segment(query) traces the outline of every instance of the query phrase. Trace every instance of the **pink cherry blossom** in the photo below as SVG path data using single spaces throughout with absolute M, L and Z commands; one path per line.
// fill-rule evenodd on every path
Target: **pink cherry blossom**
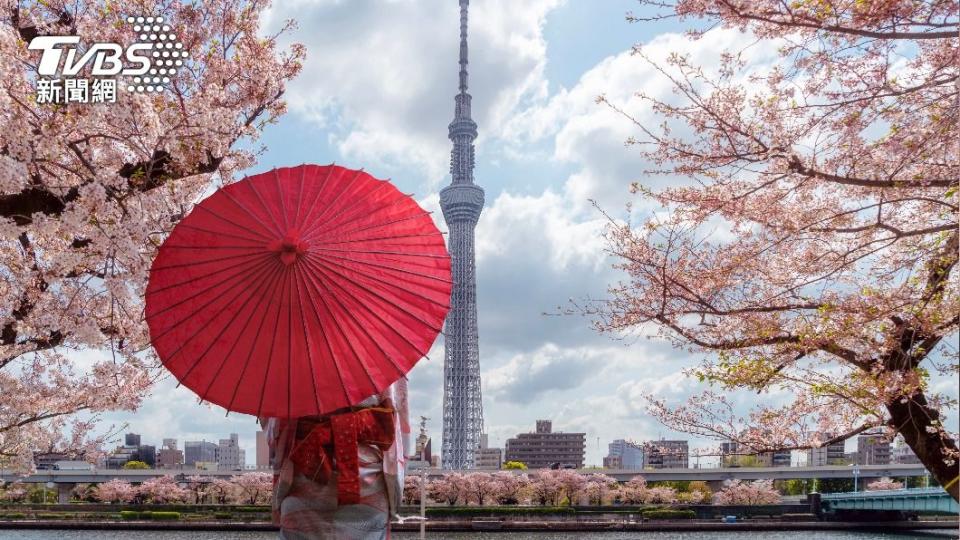
M 778 491 L 774 489 L 771 480 L 757 480 L 749 483 L 738 480 L 726 481 L 721 490 L 714 495 L 714 503 L 720 505 L 752 505 L 775 504 L 780 502 L 781 497 Z
M 273 484 L 273 477 L 272 473 L 264 472 L 252 472 L 233 476 L 229 480 L 237 487 L 237 493 L 240 498 L 239 503 L 252 505 L 268 503 L 272 494 Z
M 137 489 L 137 493 L 144 502 L 157 503 L 169 503 L 184 502 L 187 498 L 189 492 L 185 489 L 179 486 L 171 476 L 160 476 L 144 481 Z
M 262 33 L 261 20 L 269 2 L 213 0 L 201 2 L 148 0 L 137 4 L 136 11 L 165 18 L 190 56 L 163 92 L 146 94 L 117 89 L 117 103 L 52 105 L 37 103 L 35 83 L 40 52 L 26 48 L 35 35 L 78 35 L 84 45 L 96 42 L 130 43 L 137 40 L 122 3 L 6 2 L 0 37 L 0 87 L 0 336 L 0 467 L 30 471 L 35 449 L 86 451 L 89 459 L 105 438 L 92 436 L 95 422 L 104 411 L 134 410 L 159 374 L 143 320 L 143 295 L 149 267 L 157 247 L 177 222 L 212 187 L 233 181 L 236 173 L 253 164 L 259 130 L 284 112 L 283 87 L 299 70 L 304 54 L 300 44 L 283 51 L 276 35 Z M 79 360 L 79 351 L 102 351 Z
M 896 490 L 903 489 L 904 485 L 903 483 L 894 481 L 887 477 L 883 477 L 866 485 L 866 489 L 869 491 Z
M 98 484 L 94 489 L 94 497 L 101 502 L 112 503 L 128 503 L 132 501 L 137 493 L 137 489 L 125 480 L 114 479 L 109 481 Z
M 957 106 L 959 4 L 953 0 L 862 2 L 782 2 L 775 0 L 641 0 L 660 18 L 698 19 L 698 28 L 726 25 L 754 35 L 748 50 L 724 50 L 718 66 L 699 65 L 694 58 L 676 53 L 658 61 L 641 45 L 635 49 L 638 60 L 651 64 L 675 90 L 669 97 L 640 93 L 638 97 L 656 120 L 634 117 L 623 104 L 598 99 L 633 122 L 638 134 L 629 141 L 651 165 L 632 189 L 655 207 L 651 217 L 636 225 L 612 219 L 605 235 L 625 280 L 610 287 L 609 299 L 578 307 L 594 315 L 598 329 L 615 334 L 652 333 L 705 360 L 686 373 L 710 387 L 681 406 L 650 394 L 650 411 L 672 429 L 735 443 L 749 453 L 818 447 L 876 428 L 899 433 L 937 480 L 959 499 L 957 437 L 943 426 L 944 410 L 957 404 L 929 387 L 930 374 L 935 371 L 955 379 L 959 372 L 957 336 L 960 331 L 960 227 L 960 110 Z M 749 64 L 751 52 L 765 49 L 778 51 L 780 61 L 771 66 Z M 745 414 L 737 405 L 740 391 L 763 403 Z M 654 188 L 658 175 L 667 180 Z

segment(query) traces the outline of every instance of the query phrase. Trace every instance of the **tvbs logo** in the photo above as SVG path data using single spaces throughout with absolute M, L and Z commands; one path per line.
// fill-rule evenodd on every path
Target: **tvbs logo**
M 131 17 L 126 18 L 140 38 L 134 43 L 126 46 L 116 43 L 93 43 L 81 53 L 80 36 L 39 36 L 30 41 L 28 49 L 42 51 L 37 70 L 40 77 L 37 81 L 38 102 L 44 101 L 43 97 L 52 102 L 70 101 L 68 91 L 77 87 L 107 86 L 102 83 L 112 82 L 115 87 L 116 81 L 102 78 L 120 76 L 131 78 L 126 90 L 133 92 L 158 92 L 163 90 L 189 55 L 169 25 L 165 25 L 162 17 Z M 58 88 L 58 83 L 63 83 L 64 96 L 42 96 L 42 92 Z M 77 78 L 81 73 L 96 78 L 91 86 L 90 80 Z

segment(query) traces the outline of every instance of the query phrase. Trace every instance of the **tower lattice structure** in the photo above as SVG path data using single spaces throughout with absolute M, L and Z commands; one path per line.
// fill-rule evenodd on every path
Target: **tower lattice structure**
M 473 174 L 475 159 L 474 141 L 477 136 L 477 125 L 471 117 L 471 96 L 468 92 L 468 60 L 467 29 L 469 0 L 460 0 L 460 23 L 459 92 L 455 98 L 455 116 L 449 127 L 449 137 L 453 144 L 450 169 L 453 183 L 440 191 L 440 205 L 449 231 L 448 248 L 451 254 L 453 286 L 450 310 L 445 323 L 444 401 L 443 420 L 442 465 L 444 469 L 464 469 L 473 467 L 475 451 L 479 444 L 483 426 L 483 417 L 479 363 L 475 268 L 475 228 L 484 204 L 484 190 L 475 184 Z

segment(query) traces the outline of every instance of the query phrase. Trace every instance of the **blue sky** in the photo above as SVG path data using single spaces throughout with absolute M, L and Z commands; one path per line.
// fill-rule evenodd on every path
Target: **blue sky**
M 587 201 L 594 198 L 612 215 L 623 215 L 630 183 L 638 179 L 644 163 L 623 142 L 633 132 L 630 123 L 593 101 L 601 93 L 632 108 L 636 90 L 667 96 L 670 87 L 628 50 L 640 42 L 654 58 L 671 50 L 686 51 L 706 66 L 715 62 L 721 48 L 745 43 L 745 36 L 729 30 L 714 30 L 708 38 L 692 43 L 680 34 L 683 22 L 627 24 L 624 13 L 636 7 L 633 0 L 473 0 L 470 25 L 471 89 L 479 131 L 476 180 L 486 191 L 486 207 L 477 228 L 478 293 L 485 420 L 492 445 L 500 446 L 515 433 L 533 430 L 535 419 L 552 419 L 556 430 L 587 432 L 589 464 L 598 464 L 612 438 L 646 439 L 675 436 L 646 415 L 640 395 L 648 391 L 676 401 L 698 389 L 678 373 L 698 360 L 655 340 L 618 341 L 595 334 L 584 317 L 544 316 L 572 298 L 602 295 L 606 285 L 616 279 L 598 234 L 605 220 Z M 301 163 L 337 163 L 391 179 L 405 192 L 411 193 L 440 220 L 436 192 L 449 181 L 446 126 L 452 117 L 457 80 L 457 3 L 451 0 L 278 0 L 268 15 L 268 28 L 294 17 L 300 26 L 290 37 L 308 46 L 304 72 L 288 89 L 290 112 L 265 131 L 259 143 L 267 148 L 250 173 Z M 191 393 L 166 379 L 136 414 L 110 414 L 106 420 L 143 434 L 145 442 L 159 444 L 162 437 L 215 440 L 237 431 L 251 461 L 255 420 L 197 404 Z M 428 416 L 436 448 L 440 448 L 443 342 L 411 374 L 411 417 Z M 762 67 L 775 60 L 772 51 L 754 51 L 751 61 Z M 649 210 L 636 200 L 639 213 Z

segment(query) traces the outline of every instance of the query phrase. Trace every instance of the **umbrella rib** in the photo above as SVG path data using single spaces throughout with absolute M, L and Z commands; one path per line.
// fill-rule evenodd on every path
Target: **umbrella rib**
M 378 213 L 398 205 L 399 204 L 410 204 L 412 201 L 394 188 L 395 194 L 394 192 L 395 197 L 387 202 L 387 203 L 367 212 L 359 219 L 368 219 L 377 215 Z M 315 232 L 320 233 L 327 232 L 334 229 L 334 227 L 322 229 L 314 229 Z M 382 181 L 381 186 L 391 186 L 390 182 Z M 369 197 L 375 193 L 379 188 L 379 187 L 366 195 Z M 351 222 L 349 220 L 340 222 L 341 225 Z M 430 212 L 425 212 L 421 215 L 430 215 Z M 412 204 L 416 207 L 416 202 Z
M 273 171 L 273 176 L 276 184 L 278 197 L 279 195 L 281 210 L 281 214 L 284 224 L 283 231 L 289 231 L 290 229 L 289 223 L 287 219 L 287 212 L 284 197 L 285 194 L 280 183 L 280 177 L 276 167 Z
M 267 205 L 265 200 L 257 188 L 256 183 L 258 182 L 253 181 L 244 183 L 254 192 L 257 201 L 264 210 L 270 219 L 277 228 L 280 236 L 284 236 L 286 229 L 281 228 L 272 210 Z
M 399 373 L 403 374 L 403 369 L 383 348 L 380 344 L 355 317 L 351 311 L 347 307 L 337 296 L 331 294 L 344 311 L 356 325 L 380 351 L 383 355 L 394 367 Z M 373 315 L 395 334 L 408 343 L 411 347 L 419 352 L 419 349 L 411 343 L 391 325 L 387 323 L 361 302 L 358 302 L 362 308 Z M 334 280 L 318 275 L 317 278 L 322 279 L 325 284 L 335 284 Z M 375 388 L 376 384 L 366 367 L 365 363 L 361 360 L 366 372 Z M 349 296 L 349 291 L 340 285 L 336 284 L 339 289 Z M 312 285 L 316 291 L 316 284 Z M 351 350 L 353 348 L 351 343 Z
M 417 253 L 390 251 L 378 250 L 366 250 L 344 249 L 337 249 L 325 248 L 316 246 L 315 251 L 334 252 L 361 253 L 375 255 L 391 255 L 412 257 L 421 258 L 428 258 L 449 259 L 450 255 L 444 255 L 424 253 Z
M 225 236 L 254 243 L 254 245 L 261 245 L 268 240 L 266 237 L 254 239 L 230 233 L 231 232 L 218 231 L 207 229 L 200 227 L 181 221 L 177 226 L 196 230 L 198 231 L 216 236 Z M 238 226 L 236 222 L 230 224 L 235 227 Z M 198 205 L 197 208 L 202 207 Z
M 163 247 L 173 249 L 198 250 L 211 250 L 234 249 L 242 249 L 255 250 L 262 252 L 264 247 L 262 244 L 256 245 L 247 245 L 243 246 L 237 245 L 218 245 L 214 246 L 210 245 L 206 245 L 202 246 L 198 245 L 172 245 L 166 242 Z
M 242 204 L 230 193 L 229 189 L 224 189 L 220 191 L 232 202 L 249 216 L 255 223 L 263 228 L 268 233 L 264 236 L 267 238 L 274 238 L 282 235 L 278 230 L 270 230 L 269 225 L 265 222 L 250 209 L 246 205 Z
M 387 240 L 410 238 L 433 238 L 439 236 L 437 232 L 433 232 L 431 233 L 412 234 L 404 235 L 396 235 L 367 238 L 358 238 L 334 241 L 332 242 L 319 242 L 313 245 L 318 247 L 356 243 Z
M 198 260 L 180 264 L 176 264 L 159 267 L 151 267 L 151 273 L 154 271 L 168 270 L 188 267 L 217 262 L 221 262 L 237 258 L 261 255 L 270 255 L 270 253 L 264 251 L 259 253 L 250 253 L 233 255 L 209 259 Z
M 257 340 L 255 338 L 254 342 L 251 346 L 244 363 L 228 404 L 225 408 L 229 411 L 231 409 L 236 398 L 237 392 L 244 377 L 245 373 L 253 354 Z M 262 315 L 255 335 L 259 337 L 262 335 L 263 325 L 267 316 L 268 309 L 264 309 L 261 311 Z M 275 280 L 273 284 L 273 288 L 271 292 L 275 293 L 280 280 Z
M 387 226 L 393 225 L 404 222 L 430 216 L 430 212 L 424 212 L 414 215 L 404 217 L 389 221 L 380 222 L 350 230 L 351 231 L 344 231 L 339 234 L 346 235 Z
M 376 266 L 382 266 L 365 259 L 359 259 L 346 256 L 342 253 L 348 253 L 348 251 L 343 251 L 340 253 L 335 253 L 328 251 L 323 254 L 322 259 L 326 260 L 333 259 L 339 259 L 357 263 L 363 265 L 369 264 Z M 417 261 L 397 261 L 392 259 L 388 259 L 384 257 L 378 257 L 378 259 L 382 259 L 403 264 L 408 267 L 421 269 L 426 272 L 439 270 L 437 266 L 428 264 L 417 264 Z M 435 279 L 441 280 L 452 284 L 452 280 L 445 280 L 436 276 Z M 449 261 L 449 255 L 445 258 Z M 416 275 L 421 275 L 414 272 L 412 272 Z M 389 268 L 397 268 L 395 267 L 386 267 Z
M 374 214 L 382 209 L 390 206 L 397 201 L 391 201 L 390 203 L 374 210 L 365 212 L 363 206 L 359 204 L 351 206 L 342 206 L 335 214 L 328 217 L 322 222 L 315 221 L 309 230 L 309 234 L 305 236 L 310 238 L 334 228 L 334 226 L 326 227 L 337 219 L 343 217 L 343 214 L 352 209 L 355 212 L 347 214 L 346 219 L 347 224 L 357 213 L 365 213 L 369 216 Z M 390 186 L 389 182 L 381 181 L 373 189 L 363 195 L 364 199 L 368 199 L 385 187 Z M 364 200 L 361 199 L 355 202 L 360 202 Z
M 242 261 L 232 265 L 203 275 L 191 278 L 185 281 L 167 285 L 157 289 L 148 289 L 145 294 L 145 296 L 149 296 L 155 294 L 177 287 L 200 280 L 205 279 L 210 277 L 235 268 L 245 266 L 249 266 L 249 261 Z
M 247 269 L 236 272 L 229 277 L 219 281 L 217 284 L 197 292 L 170 305 L 150 315 L 155 317 L 172 309 L 205 293 L 215 290 L 232 281 L 238 276 L 245 274 L 254 273 L 258 272 L 260 267 L 265 265 L 270 261 L 270 257 L 265 257 L 263 260 Z M 217 297 L 213 297 L 208 303 L 194 311 L 191 316 L 217 299 Z M 172 327 L 165 330 L 160 336 L 164 335 L 173 328 L 182 324 L 183 319 Z M 234 285 L 226 290 L 230 290 Z
M 212 216 L 234 227 L 237 227 L 237 223 L 235 220 L 231 220 L 219 214 L 219 213 L 208 207 L 209 205 L 199 204 L 194 207 L 204 210 Z M 259 224 L 255 216 L 237 203 L 233 198 L 229 196 L 226 190 L 222 190 L 222 193 L 232 202 L 255 221 Z M 269 235 L 261 235 L 256 231 L 248 229 L 242 229 L 251 232 L 264 240 L 268 240 L 270 239 Z M 188 224 L 187 226 L 193 228 L 199 228 Z M 180 222 L 181 226 L 184 222 Z M 221 234 L 218 231 L 216 234 Z
M 184 380 L 191 374 L 193 370 L 213 347 L 226 331 L 233 323 L 254 296 L 250 294 L 240 307 L 235 310 L 230 318 L 214 339 L 210 340 L 209 344 L 202 354 L 198 356 L 185 373 L 179 379 Z M 178 348 L 171 354 L 167 358 L 168 361 L 178 354 L 188 342 L 195 338 L 201 332 L 207 328 L 202 327 L 190 337 L 182 342 Z M 237 292 L 217 313 L 212 320 L 214 320 L 229 307 L 229 305 L 246 291 L 242 290 Z M 270 269 L 270 267 L 264 267 L 257 275 L 265 275 Z M 229 357 L 236 345 L 237 341 L 235 341 L 230 350 L 224 358 Z M 273 273 L 277 272 L 278 268 L 274 265 Z M 205 393 L 199 397 L 205 399 Z M 261 291 L 261 298 L 263 294 Z
M 438 329 L 422 321 L 420 317 L 411 314 L 403 307 L 366 288 L 341 274 L 340 276 L 343 277 L 352 283 L 359 289 L 378 298 L 383 302 L 398 308 L 416 321 L 433 330 L 439 332 Z M 420 349 L 394 328 L 392 324 L 386 321 L 373 311 L 368 308 L 365 303 L 358 301 L 358 304 L 365 308 L 379 320 L 383 323 L 385 327 L 389 328 L 409 345 L 421 354 L 425 354 L 426 351 L 420 351 Z M 327 271 L 323 268 L 312 261 L 308 262 L 314 265 L 317 272 L 327 275 Z M 337 284 L 345 293 L 350 294 L 344 286 Z M 330 276 L 326 281 L 334 281 Z
M 273 359 L 273 353 L 277 338 L 277 332 L 280 320 L 280 313 L 281 305 L 278 301 L 276 312 L 276 319 L 274 329 L 271 333 L 270 348 L 267 357 L 267 364 L 263 381 L 260 392 L 260 399 L 258 405 L 256 417 L 260 417 L 264 400 L 266 385 L 270 375 L 270 369 Z M 285 266 L 283 273 L 283 280 L 284 286 L 279 293 L 282 299 L 290 271 L 289 266 Z
M 393 287 L 406 293 L 420 297 L 426 298 L 425 296 L 409 289 L 397 285 L 395 281 L 378 279 L 374 274 L 365 271 L 342 263 L 332 259 L 317 259 L 317 264 L 322 264 L 326 267 L 335 266 L 339 268 L 354 272 L 362 276 L 373 280 L 385 285 Z M 433 292 L 449 296 L 447 287 L 438 288 L 429 286 L 425 284 L 420 284 L 421 287 L 427 288 Z M 448 309 L 449 305 L 434 301 L 437 305 Z M 363 287 L 364 284 L 351 280 L 358 286 Z M 452 285 L 452 282 L 442 282 L 446 285 Z M 412 275 L 419 276 L 418 274 L 410 272 Z M 369 266 L 376 266 L 372 262 Z M 335 271 L 334 267 L 329 270 Z M 337 273 L 342 275 L 342 271 Z
M 300 285 L 303 281 L 303 273 L 298 264 L 296 270 L 296 278 L 295 283 L 297 291 L 297 299 L 300 310 L 303 329 L 305 347 L 307 352 L 308 360 L 308 365 L 310 370 L 311 380 L 316 407 L 317 415 L 322 414 L 322 411 L 317 387 L 316 374 L 314 370 L 314 366 L 313 351 L 310 342 L 310 336 L 306 321 L 306 311 L 303 304 L 303 292 Z
M 345 381 L 339 365 L 337 363 L 336 358 L 327 333 L 328 330 L 323 327 L 322 320 L 319 313 L 317 302 L 310 302 L 310 305 L 313 309 L 313 313 L 328 351 L 332 363 L 335 369 L 340 385 L 344 392 L 345 400 L 350 405 L 350 397 L 347 391 Z M 308 284 L 312 286 L 316 294 L 320 299 L 328 314 L 332 315 L 323 297 L 323 291 L 320 290 L 313 281 L 313 276 L 305 273 L 309 279 Z M 304 259 L 304 263 L 308 262 Z
M 299 230 L 300 226 L 300 218 L 303 200 L 305 179 L 307 167 L 305 165 L 300 167 L 301 176 L 299 182 L 299 190 L 297 194 L 297 206 L 296 213 L 294 220 L 295 227 Z
M 233 341 L 230 348 L 227 353 L 223 355 L 217 368 L 216 372 L 201 395 L 200 399 L 205 399 L 211 388 L 218 378 L 224 366 L 233 353 L 239 343 L 239 339 Z M 237 317 L 243 310 L 255 295 L 250 295 L 236 311 L 217 337 L 210 343 L 216 343 L 227 329 L 232 326 Z M 244 332 L 254 318 L 255 310 L 251 310 L 241 330 L 241 334 Z M 199 363 L 199 359 L 197 359 L 183 376 L 181 380 L 185 380 Z M 273 266 L 273 273 L 269 275 L 271 281 L 281 269 L 279 265 Z M 260 292 L 260 296 L 257 301 L 261 303 L 266 296 L 267 289 L 265 286 Z M 204 358 L 206 352 L 200 358 Z
M 365 265 L 372 266 L 411 275 L 421 278 L 428 279 L 451 285 L 453 285 L 453 281 L 442 277 L 425 274 L 392 266 L 377 263 L 370 261 L 364 261 L 337 255 L 327 254 L 323 260 L 339 259 Z M 436 270 L 435 267 L 422 266 L 426 270 Z M 338 265 L 349 268 L 353 268 L 342 264 Z
M 292 347 L 293 343 L 292 316 L 292 301 L 288 301 L 287 320 L 288 341 L 287 346 L 287 358 L 288 362 L 287 371 L 287 418 L 291 418 L 291 401 L 292 387 L 291 383 L 292 363 Z M 292 271 L 289 272 L 290 280 L 295 280 L 295 275 Z M 292 290 L 290 292 L 292 295 Z
M 342 189 L 335 195 L 333 199 L 326 203 L 322 212 L 313 219 L 309 225 L 305 225 L 304 230 L 300 232 L 307 237 L 318 223 L 321 218 L 325 218 L 327 213 L 339 202 L 340 198 L 355 182 L 358 177 L 362 174 L 364 174 L 362 170 L 357 170 L 352 178 L 346 182 L 342 184 Z
M 320 188 L 317 191 L 312 202 L 306 208 L 311 209 L 316 207 L 317 203 L 320 199 L 321 195 L 325 193 L 327 186 L 330 185 L 329 181 L 332 176 L 335 169 L 334 165 L 327 166 L 327 174 L 321 182 Z M 305 231 L 306 227 L 302 226 L 299 228 L 302 235 Z M 309 209 L 308 214 L 304 216 L 304 220 L 308 219 L 310 216 Z M 330 203 L 324 206 L 324 213 L 328 207 L 329 208 Z
M 420 297 L 437 306 L 443 308 L 448 308 L 450 304 L 445 304 L 431 299 L 417 293 L 406 288 L 401 287 L 394 282 L 386 281 L 365 273 L 345 266 L 341 264 L 329 260 L 329 263 L 333 264 L 357 273 L 380 284 L 386 285 L 395 288 L 412 295 Z M 340 273 L 343 278 L 353 283 L 360 288 L 365 288 L 365 284 L 359 282 L 355 279 Z M 320 265 L 326 266 L 328 261 L 324 261 L 320 259 L 307 257 L 310 261 Z M 408 312 L 413 318 L 419 318 Z M 384 299 L 386 301 L 392 303 L 391 301 Z

